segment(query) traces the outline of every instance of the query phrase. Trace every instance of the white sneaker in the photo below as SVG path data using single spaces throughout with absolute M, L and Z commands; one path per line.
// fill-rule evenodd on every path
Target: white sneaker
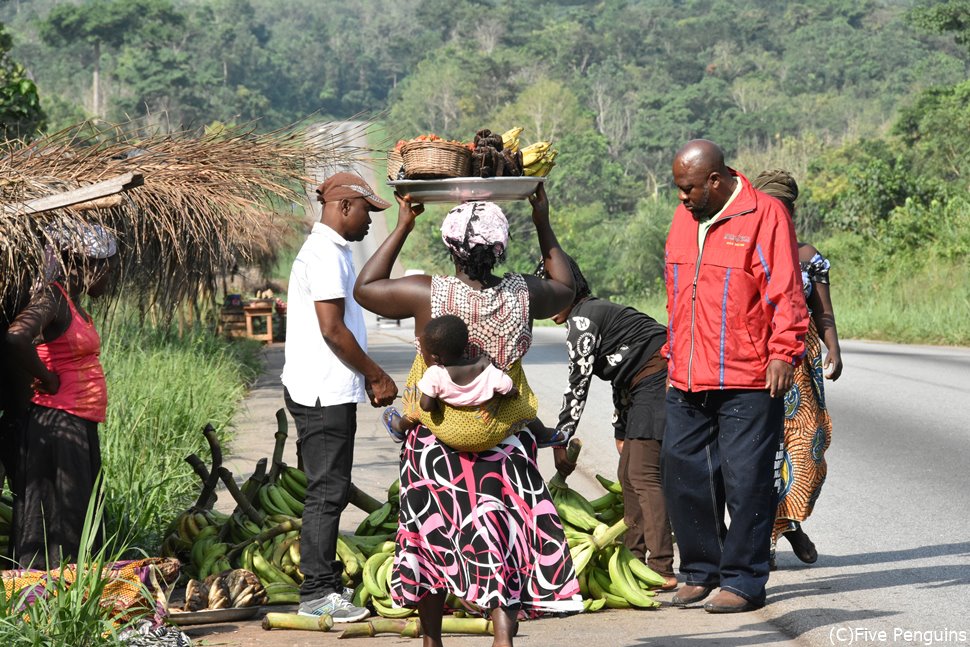
M 333 592 L 319 599 L 300 603 L 298 614 L 302 616 L 319 617 L 326 615 L 330 615 L 334 623 L 343 623 L 360 621 L 368 617 L 371 613 L 368 609 L 355 606 L 345 599 L 341 593 Z

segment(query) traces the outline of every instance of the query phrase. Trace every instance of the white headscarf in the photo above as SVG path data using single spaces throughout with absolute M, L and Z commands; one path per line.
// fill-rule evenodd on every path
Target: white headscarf
M 442 241 L 457 258 L 464 260 L 468 258 L 469 250 L 473 247 L 482 245 L 492 247 L 495 257 L 501 257 L 508 245 L 509 237 L 509 228 L 507 219 L 500 207 L 492 202 L 466 202 L 452 209 L 445 218 L 441 230 Z

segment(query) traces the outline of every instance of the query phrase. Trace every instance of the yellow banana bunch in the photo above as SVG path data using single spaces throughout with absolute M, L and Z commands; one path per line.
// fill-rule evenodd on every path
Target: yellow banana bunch
M 523 127 L 514 127 L 502 134 L 503 149 L 508 150 L 512 153 L 519 151 L 520 147 L 519 136 L 524 131 Z
M 535 176 L 542 177 L 546 176 L 555 164 L 555 158 L 558 154 L 558 150 L 551 147 L 551 142 L 545 141 L 541 141 L 533 144 L 521 150 L 523 159 L 523 171 L 526 176 Z
M 543 177 L 547 176 L 551 169 L 555 166 L 555 162 L 541 161 L 533 165 L 524 167 L 524 173 L 526 176 Z
M 541 141 L 532 144 L 522 149 L 521 150 L 523 157 L 523 166 L 527 167 L 532 165 L 539 161 L 549 150 L 551 147 L 551 142 L 547 141 Z

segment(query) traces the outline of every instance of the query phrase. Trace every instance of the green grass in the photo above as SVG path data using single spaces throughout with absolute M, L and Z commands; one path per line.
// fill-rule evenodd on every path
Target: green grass
M 209 422 L 215 427 L 222 442 L 231 439 L 229 424 L 238 405 L 259 368 L 259 343 L 245 340 L 229 342 L 203 330 L 193 330 L 179 338 L 173 331 L 147 328 L 137 323 L 132 314 L 117 314 L 102 335 L 102 359 L 108 382 L 108 420 L 99 427 L 107 496 L 105 517 L 109 530 L 129 538 L 130 545 L 150 551 L 156 551 L 168 522 L 180 511 L 192 503 L 200 488 L 198 478 L 183 458 L 195 452 L 209 465 L 211 457 L 201 429 Z
M 906 343 L 949 345 L 970 345 L 970 264 L 963 260 L 933 259 L 926 263 L 902 262 L 881 267 L 865 260 L 840 266 L 833 260 L 831 292 L 841 339 L 867 339 Z
M 118 622 L 111 605 L 105 605 L 100 596 L 110 580 L 103 567 L 119 559 L 126 548 L 124 540 L 115 535 L 109 535 L 104 548 L 94 549 L 94 530 L 100 522 L 104 510 L 103 500 L 93 496 L 89 504 L 82 533 L 80 553 L 76 561 L 75 581 L 70 583 L 60 571 L 54 571 L 43 585 L 33 585 L 7 595 L 5 587 L 0 587 L 0 644 L 10 647 L 85 647 L 122 645 L 119 635 L 121 631 L 149 615 L 152 611 L 147 607 L 128 610 L 133 615 L 125 622 Z M 148 601 L 152 600 L 151 594 L 143 587 L 143 593 Z

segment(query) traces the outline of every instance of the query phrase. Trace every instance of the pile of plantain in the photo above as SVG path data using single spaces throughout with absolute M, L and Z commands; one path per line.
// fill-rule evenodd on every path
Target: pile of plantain
M 518 137 L 522 130 L 521 126 L 509 130 L 500 135 L 488 129 L 481 129 L 474 135 L 471 168 L 471 176 L 486 178 L 497 177 L 520 176 L 524 175 L 522 159 L 522 153 L 519 149 L 519 142 Z
M 287 422 L 283 409 L 277 412 L 276 446 L 271 464 L 260 458 L 252 475 L 239 487 L 230 472 L 221 465 L 221 453 L 210 427 L 204 432 L 212 447 L 213 465 L 209 472 L 197 457 L 187 458 L 205 484 L 197 502 L 174 520 L 163 543 L 163 555 L 178 557 L 184 563 L 184 571 L 192 578 L 186 596 L 185 610 L 247 604 L 292 604 L 299 603 L 301 518 L 307 485 L 305 473 L 282 462 Z M 591 612 L 606 608 L 652 608 L 660 605 L 654 599 L 655 591 L 665 580 L 624 547 L 621 540 L 627 528 L 623 520 L 621 485 L 597 475 L 606 492 L 591 502 L 567 485 L 561 473 L 549 481 L 550 492 L 561 518 L 583 596 L 585 610 Z M 355 606 L 370 606 L 379 617 L 400 620 L 416 614 L 416 610 L 394 606 L 390 594 L 399 510 L 399 482 L 391 483 L 381 501 L 351 486 L 350 503 L 369 514 L 352 533 L 340 532 L 337 542 L 337 556 L 344 568 L 341 578 Z M 213 493 L 219 478 L 238 505 L 229 516 L 212 510 Z M 452 597 L 447 602 L 456 617 L 482 615 L 482 611 L 468 602 Z M 574 438 L 567 453 L 575 464 L 582 444 Z M 404 627 L 393 623 L 379 626 Z M 373 623 L 367 631 L 375 631 Z
M 186 586 L 184 607 L 179 609 L 169 606 L 169 612 L 193 612 L 208 609 L 242 608 L 261 605 L 267 602 L 265 590 L 258 577 L 253 573 L 244 569 L 233 569 L 224 573 L 212 574 L 203 581 L 190 579 Z

